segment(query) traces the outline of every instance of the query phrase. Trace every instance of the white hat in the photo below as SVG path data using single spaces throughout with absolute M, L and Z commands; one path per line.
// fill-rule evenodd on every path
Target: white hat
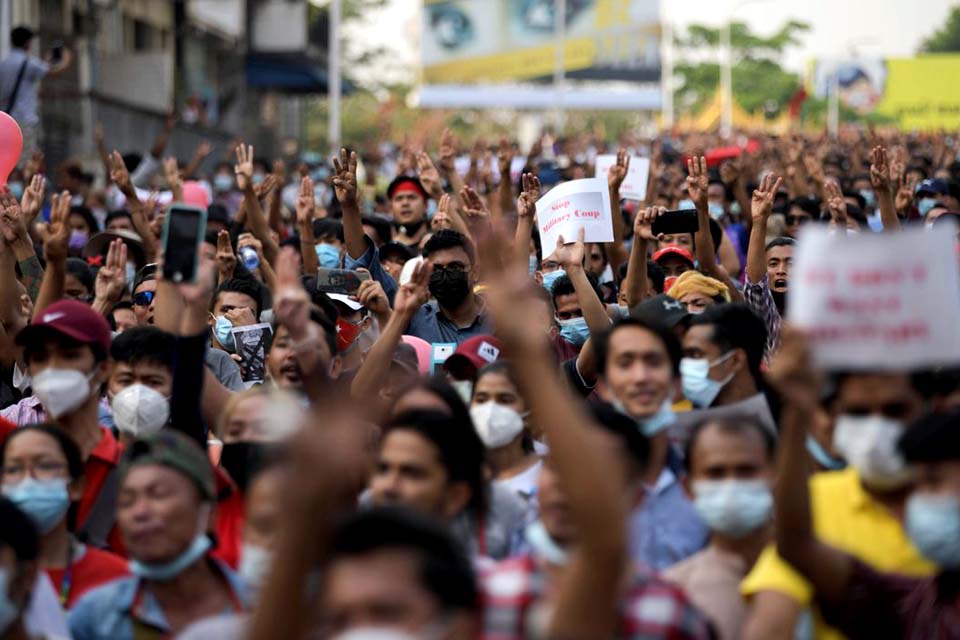
M 399 279 L 399 286 L 403 286 L 410 281 L 418 265 L 423 263 L 424 259 L 421 255 L 416 257 L 412 258 L 405 263 L 401 271 Z
M 348 295 L 336 293 L 327 293 L 328 297 L 335 302 L 338 302 L 343 304 L 352 310 L 357 311 L 364 308 L 364 305 L 358 301 L 353 299 Z

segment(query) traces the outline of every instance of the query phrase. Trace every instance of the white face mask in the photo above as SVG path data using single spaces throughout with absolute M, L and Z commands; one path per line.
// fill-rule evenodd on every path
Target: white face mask
M 96 372 L 85 374 L 78 370 L 49 368 L 32 377 L 33 390 L 51 419 L 56 419 L 77 410 L 92 395 L 91 382 Z
M 759 528 L 769 521 L 773 506 L 773 498 L 769 485 L 761 480 L 729 479 L 700 481 L 693 483 L 694 505 L 697 512 L 711 530 L 735 538 L 739 538 Z
M 22 393 L 24 393 L 31 385 L 32 381 L 30 376 L 19 368 L 19 364 L 15 362 L 12 377 L 12 385 Z
M 833 438 L 833 448 L 846 459 L 849 464 L 856 467 L 865 485 L 882 490 L 889 490 L 901 487 L 908 483 L 911 477 L 911 470 L 906 464 L 897 447 L 897 442 L 904 430 L 903 423 L 881 416 L 860 416 L 844 414 L 837 417 Z
M 271 550 L 260 546 L 244 543 L 241 548 L 241 554 L 238 572 L 243 579 L 246 585 L 255 591 L 259 589 L 267 577 L 273 558 L 273 554 Z
M 157 391 L 143 384 L 137 383 L 124 388 L 114 396 L 111 403 L 115 424 L 119 431 L 135 437 L 139 437 L 155 433 L 161 429 L 168 421 L 170 412 L 169 400 Z
M 487 449 L 492 449 L 502 447 L 513 441 L 523 430 L 523 420 L 519 413 L 508 407 L 491 401 L 473 406 L 470 411 L 476 432 Z

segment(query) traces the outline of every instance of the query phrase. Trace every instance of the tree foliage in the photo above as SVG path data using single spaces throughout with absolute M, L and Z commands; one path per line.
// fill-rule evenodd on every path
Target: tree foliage
M 960 5 L 953 8 L 942 28 L 935 32 L 924 41 L 921 46 L 921 51 L 927 53 L 960 52 Z

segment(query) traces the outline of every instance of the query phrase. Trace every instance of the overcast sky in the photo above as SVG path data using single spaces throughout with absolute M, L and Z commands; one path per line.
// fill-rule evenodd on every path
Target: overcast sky
M 738 7 L 736 18 L 747 23 L 760 34 L 771 34 L 790 18 L 809 22 L 813 29 L 804 36 L 802 47 L 789 49 L 783 63 L 792 70 L 801 71 L 807 58 L 846 56 L 853 51 L 864 57 L 899 57 L 912 55 L 924 38 L 942 25 L 952 6 L 960 4 L 957 0 L 661 0 L 665 17 L 678 29 L 691 22 L 719 25 Z M 364 39 L 385 44 L 396 53 L 392 58 L 395 64 L 413 70 L 419 65 L 419 23 L 422 4 L 421 0 L 389 0 L 387 7 L 371 15 L 362 29 Z

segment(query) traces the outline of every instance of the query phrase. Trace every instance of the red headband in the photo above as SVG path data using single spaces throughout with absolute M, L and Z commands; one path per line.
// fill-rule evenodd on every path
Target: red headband
M 413 181 L 403 181 L 396 185 L 393 190 L 393 195 L 400 193 L 409 192 L 417 194 L 426 199 L 426 195 L 422 189 Z

